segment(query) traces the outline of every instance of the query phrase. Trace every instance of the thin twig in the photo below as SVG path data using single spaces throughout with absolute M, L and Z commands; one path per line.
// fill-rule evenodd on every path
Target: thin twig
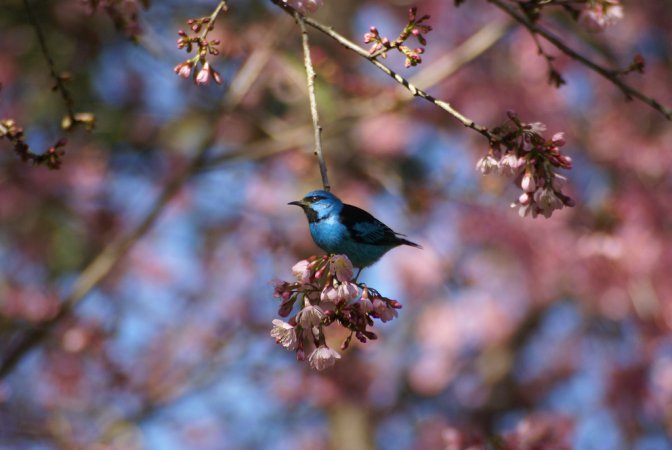
M 214 24 L 217 18 L 221 11 L 228 12 L 228 7 L 226 1 L 221 0 L 213 12 L 209 17 L 209 21 L 204 28 L 199 38 L 204 41 L 207 37 L 208 33 L 214 28 Z
M 79 122 L 75 116 L 73 102 L 70 92 L 66 88 L 63 78 L 58 74 L 55 68 L 55 64 L 48 49 L 43 31 L 40 26 L 33 13 L 29 0 L 23 0 L 24 6 L 29 20 L 36 33 L 40 47 L 49 67 L 51 77 L 55 80 L 55 87 L 59 92 L 64 101 L 68 117 L 72 125 L 77 124 Z
M 321 135 L 322 129 L 319 123 L 319 118 L 315 93 L 315 88 L 314 83 L 316 75 L 313 68 L 307 31 L 305 25 L 303 16 L 299 13 L 295 11 L 294 16 L 299 26 L 301 33 L 304 58 L 304 63 L 306 71 L 308 95 L 310 104 L 310 108 L 314 131 L 315 141 L 315 149 L 314 153 L 318 159 L 321 177 L 324 190 L 330 191 L 330 186 L 327 174 L 327 169 L 322 150 L 321 139 Z
M 415 86 L 403 77 L 395 72 L 377 59 L 372 57 L 367 50 L 344 37 L 329 27 L 309 17 L 301 16 L 306 24 L 327 35 L 346 48 L 365 58 L 378 68 L 404 87 L 414 95 L 430 102 L 452 115 L 466 127 L 472 129 L 490 140 L 494 138 L 486 127 L 478 124 L 461 113 L 451 106 L 448 102 L 437 99 Z M 299 13 L 291 7 L 279 0 L 270 0 L 275 4 L 289 14 L 294 15 Z
M 664 115 L 668 120 L 672 120 L 672 109 L 665 106 L 626 83 L 619 76 L 619 71 L 610 69 L 596 63 L 567 46 L 561 39 L 546 29 L 530 21 L 523 15 L 519 13 L 511 6 L 500 0 L 488 0 L 528 29 L 532 34 L 541 36 L 565 54 L 606 78 L 619 88 L 625 95 L 629 99 L 636 98 Z

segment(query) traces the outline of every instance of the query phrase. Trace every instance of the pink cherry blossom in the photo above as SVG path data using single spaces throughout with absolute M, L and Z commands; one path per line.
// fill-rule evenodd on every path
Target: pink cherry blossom
M 330 271 L 336 278 L 340 283 L 349 282 L 353 277 L 353 268 L 352 264 L 349 259 L 346 255 L 334 255 L 329 262 Z
M 341 358 L 341 355 L 339 353 L 325 345 L 322 345 L 318 347 L 309 355 L 308 360 L 311 367 L 316 370 L 321 371 L 331 367 L 335 364 L 336 360 Z
M 272 321 L 273 327 L 270 333 L 276 340 L 276 342 L 280 344 L 288 350 L 295 351 L 298 347 L 298 341 L 295 328 L 289 324 L 279 319 L 275 319 Z

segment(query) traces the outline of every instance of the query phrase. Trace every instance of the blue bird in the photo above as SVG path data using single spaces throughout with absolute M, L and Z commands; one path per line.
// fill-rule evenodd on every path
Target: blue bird
M 354 267 L 362 269 L 373 264 L 391 249 L 401 245 L 407 245 L 418 248 L 423 247 L 406 239 L 375 218 L 369 213 L 357 207 L 344 203 L 337 197 L 329 192 L 321 190 L 317 190 L 307 193 L 302 200 L 288 203 L 301 207 L 306 215 L 313 240 L 321 248 L 328 253 L 347 255 Z

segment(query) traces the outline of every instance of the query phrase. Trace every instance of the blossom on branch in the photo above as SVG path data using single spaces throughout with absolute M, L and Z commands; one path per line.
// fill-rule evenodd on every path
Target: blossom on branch
M 197 34 L 191 35 L 183 30 L 179 30 L 177 44 L 178 49 L 183 49 L 188 53 L 196 50 L 196 55 L 178 64 L 174 67 L 174 71 L 179 77 L 187 79 L 193 74 L 193 80 L 195 84 L 200 86 L 208 83 L 210 79 L 214 80 L 216 84 L 222 84 L 223 80 L 220 73 L 212 67 L 208 60 L 208 55 L 215 56 L 220 54 L 218 47 L 221 42 L 217 39 L 208 40 L 207 36 L 214 26 L 214 20 L 220 10 L 226 10 L 226 6 L 220 6 L 215 11 L 212 16 L 188 19 L 187 24 L 192 32 Z M 200 65 L 200 69 L 196 68 Z
M 295 351 L 298 347 L 298 342 L 295 327 L 285 322 L 275 318 L 272 322 L 274 326 L 271 331 L 271 336 L 275 338 L 277 343 L 281 344 L 282 346 L 291 351 Z
M 417 8 L 414 7 L 409 9 L 408 16 L 408 21 L 404 28 L 399 35 L 394 41 L 390 41 L 387 37 L 382 37 L 375 26 L 371 26 L 369 32 L 364 35 L 364 42 L 368 44 L 373 43 L 368 52 L 373 56 L 381 56 L 386 59 L 386 53 L 392 49 L 396 49 L 406 57 L 405 64 L 406 68 L 420 64 L 423 61 L 420 55 L 424 53 L 424 47 L 418 47 L 413 49 L 403 44 L 412 36 L 416 38 L 421 45 L 426 46 L 427 42 L 424 35 L 432 31 L 432 27 L 424 23 L 431 17 L 427 14 L 417 18 Z
M 541 135 L 546 129 L 546 125 L 540 122 L 522 123 L 515 113 L 509 112 L 510 123 L 492 130 L 494 137 L 490 143 L 490 151 L 476 163 L 476 168 L 484 175 L 495 172 L 512 177 L 517 185 L 523 192 L 511 206 L 517 208 L 520 217 L 542 215 L 547 218 L 555 211 L 567 206 L 574 206 L 574 201 L 562 192 L 567 178 L 557 173 L 556 169 L 572 169 L 571 158 L 561 153 L 560 148 L 565 145 L 564 133 L 560 132 L 553 135 L 549 141 Z
M 336 360 L 341 358 L 341 355 L 339 353 L 325 345 L 323 345 L 316 348 L 311 354 L 308 359 L 310 366 L 314 369 L 320 371 L 324 370 L 331 367 L 335 364 Z
M 592 2 L 587 2 L 584 10 L 581 15 L 581 21 L 588 30 L 594 32 L 598 32 L 602 31 L 606 28 L 615 24 L 623 18 L 623 9 L 619 0 L 600 0 Z
M 334 365 L 340 354 L 327 346 L 324 329 L 332 325 L 340 326 L 351 332 L 341 346 L 341 350 L 346 350 L 353 336 L 363 343 L 377 338 L 376 334 L 369 330 L 376 319 L 386 322 L 398 316 L 398 310 L 403 306 L 397 301 L 384 297 L 377 291 L 353 280 L 353 266 L 346 255 L 319 256 L 314 256 L 296 263 L 291 270 L 297 281 L 289 282 L 278 280 L 273 281 L 274 297 L 280 299 L 279 315 L 283 317 L 291 316 L 296 304 L 302 305 L 295 315 L 286 322 L 277 319 L 273 321 L 272 337 L 287 350 L 296 351 L 298 361 L 304 359 L 306 345 L 314 348 L 308 359 L 309 365 L 315 370 L 323 370 Z

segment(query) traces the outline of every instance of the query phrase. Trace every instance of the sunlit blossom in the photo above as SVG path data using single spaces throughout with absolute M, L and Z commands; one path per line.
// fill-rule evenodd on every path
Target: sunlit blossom
M 311 257 L 297 263 L 291 269 L 297 281 L 287 282 L 276 280 L 271 282 L 274 287 L 274 297 L 281 299 L 277 313 L 282 317 L 290 317 L 287 324 L 279 320 L 270 334 L 278 340 L 281 336 L 296 349 L 297 360 L 301 361 L 305 359 L 304 345 L 323 349 L 316 353 L 314 351 L 308 359 L 311 367 L 321 370 L 331 366 L 341 356 L 326 347 L 324 330 L 331 326 L 343 327 L 349 332 L 341 346 L 342 350 L 347 349 L 353 336 L 362 343 L 377 339 L 377 335 L 369 329 L 373 324 L 375 319 L 386 322 L 398 316 L 397 310 L 402 307 L 398 301 L 384 297 L 376 290 L 361 283 L 352 283 L 352 264 L 345 255 L 330 255 L 332 256 Z M 302 306 L 293 316 L 297 303 Z M 291 328 L 290 324 L 296 324 L 298 332 Z M 293 342 L 295 336 L 298 341 L 295 347 Z
M 524 191 L 528 193 L 533 192 L 536 190 L 536 183 L 533 175 L 530 171 L 526 171 L 521 181 L 521 187 Z
M 512 176 L 515 183 L 523 192 L 510 207 L 517 208 L 520 217 L 530 216 L 534 218 L 540 215 L 549 218 L 553 212 L 566 206 L 574 206 L 574 201 L 562 192 L 567 179 L 555 171 L 559 169 L 572 169 L 572 159 L 561 152 L 560 148 L 565 145 L 564 132 L 556 132 L 549 141 L 540 134 L 548 128 L 542 122 L 523 123 L 513 111 L 508 111 L 510 122 L 492 131 L 496 138 L 491 141 L 489 153 L 480 159 L 476 167 L 483 174 L 491 173 L 497 164 L 499 174 Z M 503 155 L 498 161 L 494 155 Z
M 308 304 L 297 314 L 297 322 L 303 327 L 309 329 L 320 324 L 324 318 L 325 314 L 321 307 Z
M 487 155 L 478 160 L 475 168 L 485 175 L 491 173 L 499 168 L 499 162 L 494 157 L 490 155 Z
M 525 158 L 520 158 L 512 152 L 508 152 L 499 160 L 498 165 L 499 172 L 506 175 L 515 175 L 519 170 L 525 163 Z
M 330 271 L 335 275 L 336 279 L 340 282 L 348 282 L 352 280 L 353 276 L 353 268 L 352 264 L 349 259 L 346 255 L 335 255 L 331 257 L 329 262 L 330 266 Z
M 305 260 L 301 260 L 292 267 L 292 271 L 293 275 L 297 278 L 297 280 L 305 284 L 309 283 L 312 275 L 312 270 L 311 270 L 309 261 Z
M 581 21 L 589 31 L 597 32 L 602 31 L 606 28 L 615 24 L 623 18 L 623 8 L 618 0 L 599 0 L 594 2 L 587 2 L 586 7 L 581 16 Z
M 288 350 L 293 351 L 297 350 L 298 346 L 298 341 L 295 327 L 279 319 L 275 319 L 272 321 L 273 327 L 270 333 L 272 337 L 276 339 L 276 342 L 280 344 Z
M 384 301 L 381 299 L 377 298 L 372 301 L 373 310 L 384 323 L 393 319 L 398 315 L 397 311 Z
M 313 351 L 308 358 L 309 363 L 312 368 L 321 371 L 331 367 L 335 364 L 336 360 L 341 358 L 340 354 L 334 350 L 330 348 L 325 345 L 321 345 L 314 350 Z

